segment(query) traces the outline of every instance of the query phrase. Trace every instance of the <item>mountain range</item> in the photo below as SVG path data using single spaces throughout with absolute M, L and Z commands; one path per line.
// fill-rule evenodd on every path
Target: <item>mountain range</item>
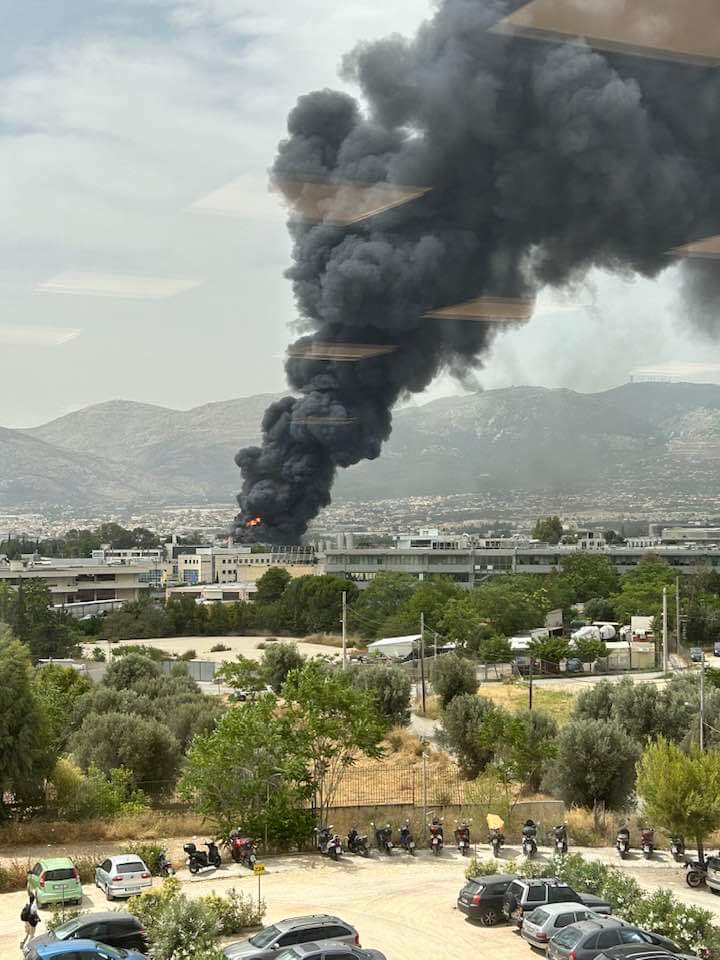
M 636 383 L 593 394 L 537 387 L 513 387 L 442 399 L 396 411 L 392 436 L 378 461 L 365 462 L 339 474 L 334 494 L 353 498 L 472 493 L 481 489 L 548 490 L 569 493 L 619 477 L 645 485 L 649 472 L 662 485 L 680 484 L 683 489 L 702 489 L 713 479 L 720 454 L 720 385 L 681 383 Z M 259 441 L 261 415 L 276 395 L 260 395 L 199 406 L 185 412 L 131 401 L 112 401 L 94 405 L 28 430 L 0 428 L 0 508 L 42 509 L 50 506 L 97 507 L 231 502 L 241 479 L 232 457 L 240 447 Z

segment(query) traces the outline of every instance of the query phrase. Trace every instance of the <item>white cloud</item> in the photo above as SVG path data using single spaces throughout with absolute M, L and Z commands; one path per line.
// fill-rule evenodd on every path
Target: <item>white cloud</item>
M 68 270 L 61 273 L 39 284 L 36 290 L 40 292 L 153 300 L 165 299 L 187 291 L 201 284 L 202 280 L 196 278 L 140 276 L 117 274 L 107 274 Z

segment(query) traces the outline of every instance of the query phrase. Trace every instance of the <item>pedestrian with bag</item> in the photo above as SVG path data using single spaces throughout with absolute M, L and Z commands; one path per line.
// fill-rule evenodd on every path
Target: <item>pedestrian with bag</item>
M 21 949 L 34 938 L 36 926 L 40 923 L 40 918 L 34 893 L 29 893 L 29 898 L 22 910 L 20 916 L 21 921 L 25 924 L 25 935 L 20 944 Z

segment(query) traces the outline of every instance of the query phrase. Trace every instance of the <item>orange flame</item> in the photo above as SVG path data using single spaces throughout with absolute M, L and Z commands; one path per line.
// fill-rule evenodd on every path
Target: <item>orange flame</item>
M 258 516 L 247 521 L 246 523 L 246 527 L 254 527 L 259 525 L 263 522 L 261 517 Z

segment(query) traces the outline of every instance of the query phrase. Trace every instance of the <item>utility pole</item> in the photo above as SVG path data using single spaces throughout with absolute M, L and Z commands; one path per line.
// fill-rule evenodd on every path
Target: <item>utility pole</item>
M 676 634 L 675 647 L 676 653 L 679 654 L 681 622 L 680 617 L 680 577 L 676 576 L 676 617 L 675 630 Z
M 426 687 L 425 680 L 424 657 L 424 613 L 421 613 L 420 626 L 420 659 L 421 681 L 421 701 L 423 715 L 426 710 Z
M 532 654 L 529 658 L 529 686 L 528 691 L 529 695 L 528 704 L 528 710 L 532 712 L 533 702 L 533 659 Z
M 342 593 L 342 657 L 343 669 L 347 668 L 347 594 L 345 590 Z
M 667 597 L 667 587 L 663 587 L 662 625 L 663 655 L 663 673 L 667 675 L 668 669 L 668 620 Z
M 699 741 L 700 751 L 704 751 L 704 714 L 705 710 L 704 699 L 704 687 L 705 665 L 705 654 L 703 650 L 700 668 L 700 708 L 699 721 L 700 725 L 699 732 Z

